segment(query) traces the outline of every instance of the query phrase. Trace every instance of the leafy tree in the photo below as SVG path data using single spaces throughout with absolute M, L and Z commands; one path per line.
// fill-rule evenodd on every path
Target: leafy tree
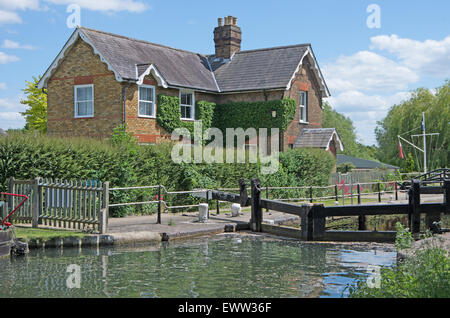
M 371 160 L 375 159 L 374 153 L 377 147 L 373 146 L 368 147 L 358 142 L 353 121 L 349 118 L 333 109 L 326 101 L 323 106 L 322 119 L 322 126 L 325 128 L 336 128 L 339 135 L 344 146 L 343 154 L 351 156 L 358 157 Z
M 427 132 L 440 133 L 439 137 L 434 136 L 427 139 L 427 148 L 429 149 L 428 168 L 431 169 L 448 166 L 450 155 L 450 81 L 447 80 L 443 86 L 436 89 L 434 95 L 429 89 L 421 88 L 414 91 L 409 99 L 397 105 L 392 106 L 387 115 L 384 119 L 378 122 L 375 131 L 376 136 L 379 146 L 379 159 L 384 162 L 402 167 L 405 170 L 409 170 L 411 166 L 410 160 L 402 160 L 399 155 L 397 135 L 404 135 L 404 138 L 411 140 L 409 134 L 421 134 L 422 112 L 425 112 L 426 124 Z M 415 168 L 423 169 L 423 154 L 418 152 L 417 153 Z M 405 153 L 416 152 L 412 146 L 402 143 Z M 418 139 L 415 139 L 417 145 L 422 148 L 424 143 L 417 143 Z
M 45 134 L 47 130 L 47 94 L 38 88 L 37 89 L 37 84 L 41 78 L 41 76 L 37 77 L 39 78 L 33 77 L 33 81 L 26 81 L 26 88 L 23 90 L 26 95 L 26 99 L 21 100 L 21 104 L 27 105 L 29 108 L 25 112 L 21 112 L 21 115 L 25 117 L 26 123 L 25 130 L 36 130 Z

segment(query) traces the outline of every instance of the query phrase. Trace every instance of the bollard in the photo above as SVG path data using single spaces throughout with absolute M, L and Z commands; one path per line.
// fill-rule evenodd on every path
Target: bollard
M 238 217 L 240 215 L 241 211 L 241 206 L 242 205 L 234 203 L 236 204 L 232 204 L 231 209 L 232 213 L 232 217 Z
M 209 208 L 208 204 L 204 203 L 200 203 L 202 204 L 199 204 L 199 222 L 206 222 L 208 219 L 208 212 Z

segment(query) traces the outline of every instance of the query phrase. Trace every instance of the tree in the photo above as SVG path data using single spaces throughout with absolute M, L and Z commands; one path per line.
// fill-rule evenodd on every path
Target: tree
M 379 146 L 379 159 L 384 162 L 402 167 L 405 171 L 411 169 L 411 159 L 408 154 L 408 160 L 402 160 L 399 155 L 398 144 L 398 134 L 411 141 L 410 134 L 421 134 L 422 112 L 425 112 L 426 124 L 427 132 L 440 133 L 439 137 L 435 136 L 427 139 L 428 159 L 428 170 L 448 166 L 450 155 L 450 81 L 447 80 L 443 86 L 436 89 L 434 94 L 428 89 L 424 88 L 420 88 L 412 92 L 412 96 L 407 100 L 397 105 L 392 106 L 387 115 L 384 119 L 378 122 L 375 131 L 376 136 Z M 402 143 L 405 153 L 412 153 L 415 160 L 415 168 L 423 170 L 423 154 L 406 143 Z M 415 144 L 423 149 L 423 139 L 415 138 Z
M 26 81 L 26 88 L 23 90 L 26 96 L 26 99 L 21 100 L 21 104 L 27 105 L 28 109 L 24 112 L 21 112 L 21 115 L 25 117 L 26 123 L 25 130 L 35 130 L 46 134 L 47 128 L 47 93 L 37 88 L 37 84 L 41 78 L 41 76 L 37 77 L 39 78 L 33 77 L 33 81 Z
M 351 156 L 372 160 L 376 157 L 371 153 L 375 153 L 376 147 L 374 146 L 366 146 L 358 142 L 354 125 L 351 119 L 333 109 L 326 101 L 323 106 L 322 119 L 322 128 L 336 128 L 339 135 L 344 146 L 343 154 Z

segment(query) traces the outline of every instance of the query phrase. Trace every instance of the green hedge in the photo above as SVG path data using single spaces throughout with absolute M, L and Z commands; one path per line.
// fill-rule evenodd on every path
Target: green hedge
M 101 141 L 85 138 L 62 139 L 26 133 L 11 133 L 5 137 L 0 137 L 0 187 L 2 191 L 7 190 L 7 181 L 11 176 L 17 179 L 30 179 L 38 176 L 48 178 L 110 181 L 112 187 L 152 185 L 162 184 L 169 190 L 188 190 L 199 188 L 237 187 L 239 178 L 251 179 L 258 176 L 264 185 L 272 186 L 317 185 L 326 185 L 334 165 L 334 159 L 328 152 L 316 149 L 294 149 L 280 154 L 280 167 L 278 173 L 271 175 L 261 175 L 260 165 L 256 163 L 175 164 L 171 159 L 172 143 L 166 143 L 149 146 L 122 145 L 106 140 Z M 153 201 L 156 192 L 152 190 L 138 190 L 127 192 L 123 191 L 111 192 L 111 202 Z M 121 207 L 111 209 L 113 216 L 121 216 L 129 214 L 146 214 L 155 212 L 155 206 L 145 206 L 143 207 Z M 169 205 L 191 204 L 199 201 L 187 195 L 176 197 L 164 197 Z
M 296 109 L 296 102 L 292 99 L 284 99 L 279 100 L 256 102 L 233 102 L 216 106 L 216 108 L 213 125 L 223 131 L 227 128 L 244 128 L 242 129 L 253 128 L 257 129 L 262 128 L 278 128 L 281 130 L 285 130 L 294 118 Z M 276 117 L 271 116 L 273 111 L 276 111 Z

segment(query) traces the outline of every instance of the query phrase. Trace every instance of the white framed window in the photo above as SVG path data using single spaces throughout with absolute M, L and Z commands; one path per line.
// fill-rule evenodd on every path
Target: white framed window
M 195 107 L 194 92 L 190 91 L 180 91 L 180 101 L 181 119 L 192 120 L 196 119 L 195 118 Z
M 74 85 L 74 110 L 75 118 L 88 118 L 94 116 L 94 84 L 88 84 L 86 85 Z
M 299 104 L 300 110 L 299 121 L 302 123 L 307 123 L 307 92 L 305 91 L 300 91 L 300 98 Z
M 155 87 L 150 85 L 140 85 L 138 88 L 138 116 L 141 117 L 155 118 L 156 117 L 155 110 Z

